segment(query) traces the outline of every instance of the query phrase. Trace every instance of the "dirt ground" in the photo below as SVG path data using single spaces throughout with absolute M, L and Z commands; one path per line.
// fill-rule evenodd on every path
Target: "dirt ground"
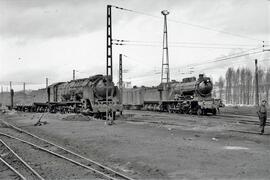
M 141 111 L 125 111 L 123 117 L 118 117 L 114 125 L 110 126 L 105 125 L 104 121 L 91 118 L 85 118 L 75 115 L 45 114 L 41 120 L 49 123 L 42 126 L 33 126 L 42 114 L 36 113 L 24 113 L 18 112 L 10 114 L 1 114 L 0 118 L 17 125 L 40 136 L 59 144 L 101 163 L 123 171 L 132 177 L 138 179 L 270 179 L 270 128 L 266 126 L 266 131 L 265 135 L 258 135 L 259 130 L 257 125 L 253 124 L 243 124 L 237 121 L 240 120 L 258 121 L 256 117 L 248 116 L 243 116 L 239 117 L 235 116 L 230 117 L 221 115 L 215 116 L 199 116 L 173 114 Z M 66 177 L 66 179 L 71 179 L 71 177 Z
M 232 106 L 227 106 L 223 108 L 221 108 L 222 113 L 229 114 L 244 115 L 253 116 L 257 116 L 257 108 L 253 106 L 239 106 L 236 105 Z M 268 112 L 270 112 L 270 108 L 269 105 L 267 106 Z

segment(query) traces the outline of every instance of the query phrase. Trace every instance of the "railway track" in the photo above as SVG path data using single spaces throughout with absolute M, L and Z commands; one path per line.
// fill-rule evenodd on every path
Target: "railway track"
M 14 173 L 15 177 L 16 177 L 23 180 L 31 180 L 29 179 L 38 180 L 44 180 L 42 176 L 33 169 L 16 153 L 1 139 L 0 140 L 0 161 L 10 170 Z
M 20 142 L 31 146 L 35 148 L 48 153 L 52 155 L 65 160 L 76 165 L 85 169 L 93 172 L 100 177 L 105 178 L 103 179 L 118 180 L 130 180 L 134 179 L 126 175 L 111 168 L 101 164 L 95 161 L 85 157 L 79 154 L 58 145 L 54 143 L 39 137 L 33 134 L 13 125 L 5 121 L 1 120 L 2 123 L 12 131 L 8 133 L 0 132 L 0 136 Z
M 215 120 L 225 121 L 229 123 L 240 124 L 250 125 L 254 125 L 259 126 L 260 122 L 259 123 L 258 117 L 254 116 L 239 115 L 225 114 L 219 114 L 216 116 L 211 116 L 213 115 L 207 116 L 194 116 L 197 118 L 207 118 Z M 163 122 L 148 120 L 137 120 L 135 117 L 133 121 L 132 119 L 132 122 L 144 122 L 156 124 L 170 125 L 181 126 L 186 126 L 184 125 L 178 124 L 174 122 L 164 121 Z M 159 117 L 167 118 L 171 116 L 175 117 L 174 118 L 186 116 L 185 114 L 179 114 L 162 112 L 146 111 L 144 111 L 147 112 L 156 113 L 158 116 Z M 270 121 L 266 122 L 266 126 L 270 126 Z M 136 110 L 132 110 L 136 112 L 136 113 L 141 111 Z M 146 117 L 149 115 L 146 113 Z M 191 117 L 190 115 L 189 117 Z
M 255 125 L 259 126 L 260 123 L 258 118 L 253 116 L 249 117 L 251 116 L 235 115 L 218 115 L 220 116 L 216 116 L 217 119 L 217 117 L 224 118 L 221 120 L 229 121 L 227 122 L 234 123 L 244 124 L 251 125 Z M 270 122 L 266 122 L 266 126 L 270 126 Z M 251 118 L 255 120 L 251 120 L 247 118 Z M 214 118 L 216 117 L 211 117 Z

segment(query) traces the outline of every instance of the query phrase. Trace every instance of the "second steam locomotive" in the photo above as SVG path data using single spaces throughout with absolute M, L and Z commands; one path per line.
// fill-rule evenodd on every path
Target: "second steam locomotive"
M 209 77 L 206 77 L 202 74 L 200 74 L 198 79 L 195 77 L 186 78 L 182 79 L 182 82 L 173 81 L 166 84 L 160 84 L 159 86 L 153 87 L 127 88 L 123 89 L 123 104 L 125 108 L 130 109 L 154 110 L 159 111 L 172 112 L 179 113 L 196 114 L 200 115 L 210 113 L 216 116 L 218 106 L 215 102 L 214 98 L 212 98 L 213 83 Z

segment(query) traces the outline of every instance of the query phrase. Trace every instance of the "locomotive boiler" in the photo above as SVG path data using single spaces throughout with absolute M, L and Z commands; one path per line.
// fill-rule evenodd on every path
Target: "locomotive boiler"
M 34 102 L 30 109 L 27 109 L 27 111 L 33 111 L 42 112 L 46 111 L 68 113 L 66 112 L 82 113 L 86 114 L 93 115 L 99 118 L 104 118 L 107 110 L 114 118 L 116 111 L 122 112 L 122 106 L 119 101 L 119 90 L 117 86 L 115 86 L 110 77 L 107 80 L 106 76 L 100 75 L 97 75 L 87 78 L 73 80 L 66 82 L 59 82 L 48 86 L 46 95 L 48 100 L 45 103 L 44 101 Z M 25 110 L 25 106 L 16 105 L 18 110 Z M 106 93 L 108 93 L 107 100 L 106 97 Z
M 105 76 L 101 75 L 96 75 L 88 78 L 74 80 L 67 82 L 54 84 L 48 87 L 48 102 L 52 103 L 58 103 L 57 105 L 61 108 L 61 103 L 64 108 L 67 108 L 67 106 L 77 108 L 75 107 L 80 107 L 80 110 L 85 113 L 95 114 L 100 115 L 105 114 L 106 110 L 114 113 L 117 111 L 122 111 L 121 105 L 119 103 L 119 91 L 109 77 L 108 80 Z M 108 105 L 106 102 L 106 93 L 108 93 Z
M 195 113 L 200 114 L 198 115 L 204 114 L 211 113 L 215 115 L 216 114 L 217 106 L 212 96 L 213 84 L 210 78 L 206 77 L 202 74 L 200 74 L 198 80 L 194 77 L 188 78 L 184 78 L 181 83 L 179 83 L 175 84 L 174 90 L 175 100 L 179 100 L 177 104 L 173 103 L 171 110 L 174 111 L 186 112 L 194 114 Z
M 208 77 L 204 77 L 201 73 L 198 78 L 197 81 L 195 77 L 188 78 L 184 78 L 181 83 L 175 83 L 171 85 L 171 88 L 175 95 L 179 95 L 183 97 L 186 96 L 193 96 L 196 98 L 204 98 L 211 97 L 211 94 L 213 89 L 213 85 L 211 79 Z
M 150 87 L 145 87 L 128 89 L 124 89 L 123 94 L 123 103 L 124 107 L 128 108 L 132 108 L 150 110 L 154 110 L 180 113 L 205 114 L 209 113 L 216 114 L 216 109 L 217 107 L 212 96 L 212 92 L 213 86 L 212 82 L 210 78 L 200 74 L 198 80 L 194 77 L 184 78 L 181 82 L 173 81 L 167 84 L 160 84 L 159 86 L 148 88 Z

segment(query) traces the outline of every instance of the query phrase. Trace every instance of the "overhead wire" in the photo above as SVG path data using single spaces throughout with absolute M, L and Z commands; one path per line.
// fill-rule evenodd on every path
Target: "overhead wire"
M 254 51 L 262 48 L 260 47 L 255 47 L 257 48 L 252 48 L 239 52 L 225 56 L 217 58 L 213 60 L 203 61 L 205 62 L 200 62 L 199 65 L 207 63 L 210 63 L 222 61 L 229 59 L 240 57 L 249 55 L 252 54 L 261 53 L 264 51 L 260 51 L 253 53 L 255 52 L 249 53 L 247 52 Z M 195 64 L 190 64 L 186 66 L 193 66 L 197 64 L 199 63 L 197 63 Z
M 180 45 L 174 45 L 170 43 L 169 42 L 169 46 L 172 47 L 177 48 L 175 47 L 189 48 L 206 49 L 249 49 L 246 47 L 223 47 L 215 46 L 217 47 L 213 46 L 196 46 Z M 161 47 L 161 45 L 155 44 L 146 44 L 130 43 L 113 43 L 113 45 L 124 46 L 140 46 L 157 47 Z
M 31 82 L 23 81 L 0 81 L 0 84 L 5 85 L 9 85 L 10 83 L 11 82 L 12 82 L 12 85 L 23 85 L 23 83 L 30 85 L 36 85 L 45 84 L 43 83 Z
M 228 46 L 235 47 L 233 46 L 242 47 L 240 46 L 248 47 L 252 46 L 253 48 L 255 45 L 255 44 L 231 44 L 223 43 L 225 44 L 219 43 L 210 43 L 194 42 L 180 42 L 170 41 L 169 44 L 183 44 L 187 45 L 185 44 L 192 45 L 200 45 L 217 46 Z M 113 42 L 118 43 L 138 43 L 155 44 L 161 44 L 164 42 L 160 41 L 147 41 L 131 40 L 115 39 L 113 39 Z M 256 46 L 257 45 L 259 44 L 256 44 Z M 269 45 L 264 45 L 267 46 Z
M 247 52 L 254 51 L 262 48 L 260 47 L 256 47 L 258 48 L 253 48 L 239 52 L 232 54 L 227 55 L 222 57 L 216 58 L 213 60 L 204 61 L 199 63 L 195 63 L 187 65 L 186 66 L 186 67 L 190 66 L 201 65 L 209 63 L 219 62 L 220 61 L 227 60 L 239 57 L 246 56 L 252 54 L 254 54 L 254 53 L 249 53 Z M 261 53 L 264 51 L 260 51 L 256 52 L 255 54 L 257 53 Z
M 192 65 L 193 68 L 198 66 L 214 63 L 222 61 L 225 61 L 231 59 L 245 56 L 254 54 L 263 53 L 263 51 L 258 51 L 256 52 L 246 53 L 244 54 L 231 57 L 220 59 L 213 61 L 204 62 L 195 64 Z M 154 72 L 156 72 L 156 70 L 150 70 L 150 71 L 146 73 L 142 73 L 145 75 L 138 76 L 135 78 L 143 79 L 154 76 L 158 75 Z M 188 66 L 176 67 L 172 68 L 172 70 L 175 69 L 180 69 L 178 68 L 182 69 L 181 68 L 189 67 L 189 64 Z M 213 69 L 216 67 L 208 68 L 210 67 L 206 68 L 207 69 Z M 234 61 L 238 61 L 240 60 L 236 60 Z M 144 74 L 149 74 L 147 75 Z
M 243 38 L 255 41 L 263 42 L 264 40 L 259 39 L 248 36 L 235 33 L 229 32 L 223 30 L 219 30 L 217 29 L 204 26 L 187 22 L 182 21 L 169 18 L 166 20 L 173 22 L 183 24 L 194 27 L 210 31 L 225 34 L 232 36 Z M 143 15 L 155 18 L 162 19 L 162 17 L 158 16 L 143 12 L 135 10 L 127 9 L 128 8 L 119 7 L 114 5 L 110 5 L 113 7 L 120 10 L 126 11 Z
M 259 41 L 263 43 L 263 47 L 267 46 L 269 45 L 264 45 L 264 41 L 250 37 L 243 35 L 233 33 L 220 30 L 190 23 L 185 22 L 171 19 L 168 19 L 168 21 L 172 21 L 174 22 L 188 25 L 204 29 L 221 33 L 239 37 L 248 39 L 253 40 Z M 217 59 L 213 61 L 205 62 L 201 62 L 204 64 L 214 63 L 216 62 L 225 61 L 231 59 L 245 56 L 264 52 L 265 51 L 261 51 L 246 53 L 253 50 L 260 49 L 261 47 L 258 48 L 256 48 L 248 49 L 244 51 L 233 54 Z M 147 41 L 141 41 L 121 40 L 114 40 L 114 44 L 117 45 L 121 45 L 142 46 L 161 46 L 154 43 L 162 43 L 158 41 L 151 42 Z M 227 46 L 243 46 L 247 47 L 252 45 L 229 44 L 209 43 L 202 43 L 182 42 L 173 42 L 169 44 L 177 44 L 200 45 Z M 170 45 L 172 47 L 176 47 L 197 48 L 210 48 L 231 49 L 246 49 L 242 47 L 231 47 L 233 48 L 225 47 L 216 47 L 198 46 Z M 159 16 L 152 15 L 147 13 L 119 7 L 115 6 L 112 6 L 118 9 L 135 13 L 137 13 L 152 17 L 161 19 L 161 17 Z M 202 64 L 200 63 L 201 64 L 197 64 L 187 65 L 190 66 L 197 66 Z
M 239 59 L 235 61 L 234 60 L 233 66 L 241 64 L 243 65 L 243 61 L 252 61 L 255 59 Z M 200 68 L 199 67 L 200 71 L 204 71 L 205 70 L 209 71 L 209 69 L 214 69 L 217 67 L 202 67 L 204 68 Z M 269 60 L 261 60 L 258 62 L 262 62 L 267 61 Z
M 129 60 L 131 62 L 135 63 L 139 65 L 143 65 L 140 63 L 139 62 L 138 58 L 131 57 L 131 56 L 123 54 L 123 56 L 127 58 L 127 60 Z
M 156 46 L 158 45 L 148 44 L 140 44 L 124 43 L 125 42 L 133 42 L 129 40 L 114 40 L 114 41 L 118 42 L 113 44 L 118 45 L 125 45 L 142 46 Z M 112 5 L 112 7 L 115 7 L 117 9 L 141 14 L 157 18 L 161 19 L 160 18 L 162 17 L 153 15 L 147 13 L 134 10 L 129 9 L 116 6 Z M 208 47 L 196 46 L 198 47 L 192 46 L 180 46 L 178 47 L 195 48 L 215 48 L 230 49 L 234 49 L 236 48 L 220 47 Z M 209 30 L 213 30 L 218 32 L 222 32 L 223 33 L 232 35 L 232 33 L 222 31 L 218 31 L 211 28 L 198 25 L 195 25 L 196 27 L 204 28 Z M 242 52 L 235 54 L 237 56 L 233 57 L 233 55 L 229 55 L 229 57 L 225 57 L 224 61 L 226 58 L 230 58 L 228 59 L 244 56 L 249 54 L 239 55 L 239 54 L 244 52 Z M 255 49 L 249 49 L 246 51 L 249 51 L 257 49 L 258 48 L 253 48 Z M 195 24 L 187 23 L 186 23 L 185 24 L 193 25 Z M 258 40 L 261 42 L 264 44 L 264 41 Z M 221 61 L 222 59 L 218 60 L 213 61 Z M 141 42 L 139 41 L 132 41 L 135 42 Z M 144 42 L 148 42 L 146 41 L 141 41 Z M 242 35 L 239 36 L 243 37 Z M 201 44 L 206 44 L 204 43 L 203 43 Z M 240 49 L 238 48 L 237 48 L 235 49 Z M 182 21 L 181 23 L 183 23 Z M 234 33 L 233 35 L 235 35 Z M 238 36 L 237 34 L 236 36 Z M 156 43 L 155 41 L 154 43 Z M 175 47 L 177 47 L 176 45 Z
M 199 66 L 206 65 L 219 62 L 225 61 L 237 58 L 246 56 L 256 54 L 263 53 L 263 51 L 257 51 L 255 52 L 245 53 L 232 56 L 221 58 L 215 60 L 203 62 L 191 64 L 184 66 L 182 66 L 182 68 L 187 67 L 197 67 Z M 239 61 L 239 59 L 237 60 L 237 59 L 233 61 Z

